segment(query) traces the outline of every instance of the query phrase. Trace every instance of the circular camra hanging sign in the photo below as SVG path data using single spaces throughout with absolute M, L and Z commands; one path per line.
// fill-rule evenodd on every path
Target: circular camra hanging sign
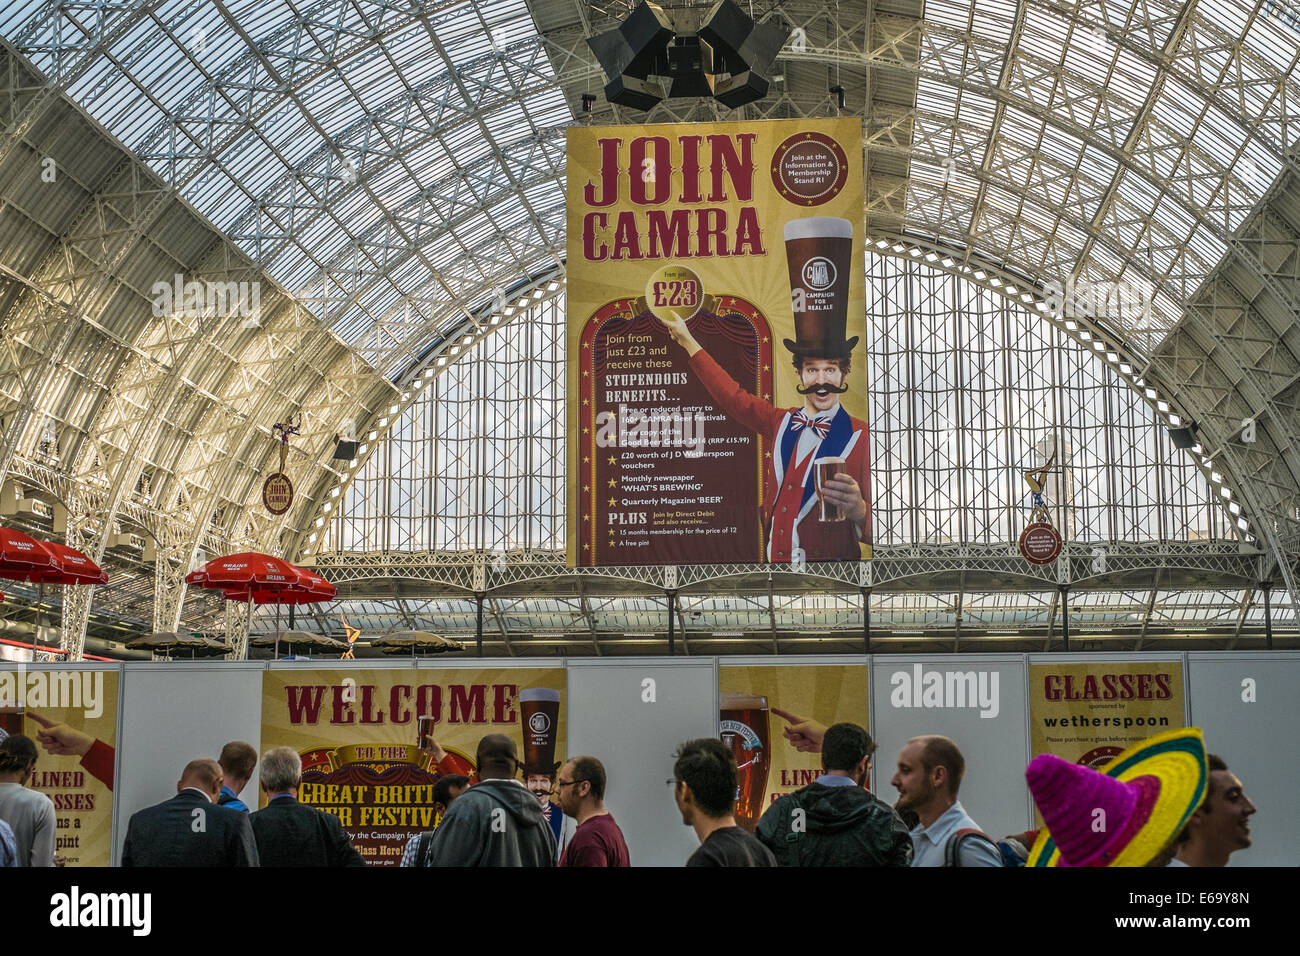
M 262 490 L 263 501 L 266 508 L 272 515 L 279 516 L 288 511 L 293 501 L 294 490 L 290 479 L 282 473 L 271 474 L 266 480 Z
M 1019 540 L 1019 551 L 1026 560 L 1037 565 L 1045 565 L 1053 563 L 1059 556 L 1062 550 L 1063 543 L 1058 531 L 1051 525 L 1040 521 L 1028 525 L 1021 534 Z

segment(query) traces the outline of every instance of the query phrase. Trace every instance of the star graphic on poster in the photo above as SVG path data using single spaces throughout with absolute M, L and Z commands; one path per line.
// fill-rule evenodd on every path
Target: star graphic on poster
M 590 549 L 590 545 L 585 543 L 584 542 L 583 548 L 584 550 L 588 550 Z
M 582 372 L 582 376 L 585 377 L 589 376 L 589 371 L 584 369 Z
M 589 400 L 585 398 L 582 401 L 582 405 L 586 406 L 589 405 Z
M 585 427 L 583 429 L 583 434 L 589 434 L 589 428 Z
M 617 479 L 611 478 L 608 482 L 608 486 L 612 488 L 612 487 L 616 487 Z
M 763 367 L 763 371 L 765 372 L 770 371 L 770 365 L 764 365 Z
M 615 456 L 611 455 L 608 459 L 608 464 L 613 465 L 617 463 L 617 460 Z
M 589 491 L 589 486 L 584 484 L 583 488 L 583 492 L 586 493 Z
M 769 451 L 765 452 L 765 458 L 771 459 L 771 453 L 772 452 Z
M 770 341 L 769 337 L 765 336 L 764 336 L 762 340 L 763 343 L 767 343 Z
M 764 394 L 763 398 L 767 401 L 771 401 L 771 395 L 769 394 Z
M 615 498 L 611 497 L 608 501 L 609 507 L 615 507 L 617 503 Z
M 584 464 L 589 464 L 590 462 L 590 457 L 588 456 L 584 456 L 583 461 Z
M 588 514 L 584 514 L 583 516 L 583 520 L 586 521 L 590 520 L 590 515 Z

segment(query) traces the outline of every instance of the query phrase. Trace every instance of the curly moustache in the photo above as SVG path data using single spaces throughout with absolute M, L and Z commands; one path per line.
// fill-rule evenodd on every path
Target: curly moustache
M 796 386 L 797 393 L 801 395 L 806 395 L 810 393 L 814 393 L 823 397 L 830 394 L 841 394 L 848 391 L 848 385 L 835 386 L 827 383 L 806 387 L 800 386 Z

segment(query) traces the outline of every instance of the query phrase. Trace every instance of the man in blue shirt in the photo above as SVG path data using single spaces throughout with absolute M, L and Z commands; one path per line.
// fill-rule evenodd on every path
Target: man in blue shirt
M 920 822 L 910 832 L 914 850 L 912 867 L 945 867 L 947 845 L 960 829 L 981 830 L 956 798 L 965 768 L 964 758 L 952 740 L 942 736 L 932 735 L 910 739 L 899 755 L 897 771 L 891 782 L 899 792 L 898 809 L 909 809 L 917 814 Z M 957 865 L 964 867 L 986 866 L 1001 867 L 1001 853 L 993 842 L 972 835 L 962 840 L 956 854 Z
M 241 811 L 246 814 L 250 812 L 249 808 L 238 796 L 251 779 L 257 765 L 258 757 L 257 751 L 248 743 L 241 741 L 228 742 L 223 748 L 219 760 L 223 775 L 223 781 L 218 802 L 222 806 Z

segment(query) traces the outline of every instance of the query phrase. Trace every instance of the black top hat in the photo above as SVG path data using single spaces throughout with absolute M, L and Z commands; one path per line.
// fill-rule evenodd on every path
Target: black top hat
M 812 312 L 805 310 L 794 313 L 796 340 L 784 339 L 782 344 L 798 358 L 848 359 L 860 338 L 855 336 L 845 340 L 847 316 L 842 310 L 834 310 L 838 315 L 830 315 L 820 312 Z

